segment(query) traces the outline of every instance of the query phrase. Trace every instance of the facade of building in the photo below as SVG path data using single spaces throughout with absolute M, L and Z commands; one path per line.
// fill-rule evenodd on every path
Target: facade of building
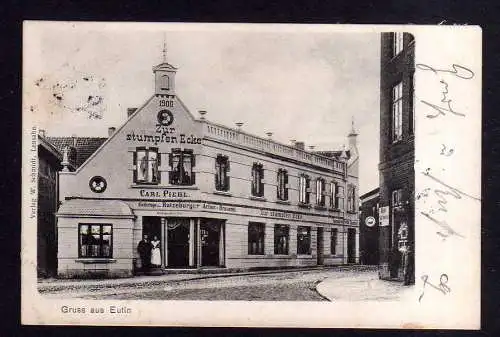
M 69 150 L 65 151 L 62 170 L 59 175 L 61 205 L 57 213 L 58 245 L 58 276 L 63 277 L 86 276 L 105 276 L 116 277 L 132 275 L 139 265 L 138 246 L 144 235 L 159 241 L 160 255 L 160 269 L 167 271 L 171 268 L 204 268 L 211 267 L 239 269 L 332 265 L 358 262 L 358 156 L 355 130 L 349 134 L 349 151 L 316 152 L 305 151 L 303 142 L 290 146 L 249 134 L 239 128 L 230 128 L 208 121 L 203 110 L 197 119 L 191 114 L 175 92 L 176 67 L 164 62 L 153 68 L 156 91 L 139 109 L 128 109 L 127 121 L 111 134 L 109 138 L 74 171 L 70 169 Z
M 414 132 L 415 126 L 414 101 L 415 41 L 410 33 L 382 33 L 381 40 L 380 119 L 380 161 L 379 165 L 380 179 L 380 207 L 379 211 L 380 223 L 380 263 L 379 276 L 384 279 L 396 279 L 409 284 L 414 282 L 414 202 L 415 180 L 414 167 L 415 151 Z
M 360 196 L 360 254 L 360 263 L 367 265 L 378 265 L 379 259 L 379 217 L 378 213 L 379 203 L 379 188 L 376 188 Z
M 52 144 L 47 140 L 42 130 L 38 137 L 38 179 L 37 220 L 37 274 L 41 277 L 48 277 L 55 276 L 57 271 L 57 253 L 56 249 L 57 245 L 56 224 L 55 213 L 57 209 L 57 173 L 60 169 L 60 163 L 62 159 L 62 153 Z

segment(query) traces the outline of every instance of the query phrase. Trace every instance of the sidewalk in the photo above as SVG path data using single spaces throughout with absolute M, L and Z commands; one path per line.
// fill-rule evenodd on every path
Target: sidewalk
M 369 271 L 355 274 L 351 273 L 339 278 L 328 278 L 319 283 L 316 288 L 319 294 L 331 301 L 398 301 L 408 297 L 414 296 L 414 286 L 405 286 L 401 283 L 392 281 L 379 280 L 377 271 Z

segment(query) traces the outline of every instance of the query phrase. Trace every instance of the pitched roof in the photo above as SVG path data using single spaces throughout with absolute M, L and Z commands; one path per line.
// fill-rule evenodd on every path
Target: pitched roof
M 74 147 L 76 151 L 76 157 L 72 163 L 77 169 L 80 166 L 108 139 L 104 137 L 46 137 L 46 139 L 56 147 L 59 151 L 64 152 L 64 147 Z

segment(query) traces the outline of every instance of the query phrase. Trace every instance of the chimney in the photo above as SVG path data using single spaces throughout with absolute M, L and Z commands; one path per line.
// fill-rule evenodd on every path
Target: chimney
M 295 144 L 295 148 L 299 149 L 300 150 L 304 150 L 305 148 L 305 143 L 301 141 L 299 142 L 300 141 L 296 141 Z
M 199 110 L 198 112 L 200 116 L 200 120 L 205 120 L 205 117 L 204 116 L 206 115 L 207 111 L 203 110 Z
M 272 140 L 272 137 L 273 133 L 271 132 L 267 132 L 266 134 L 270 140 L 271 138 Z
M 244 124 L 243 122 L 237 122 L 236 124 L 238 131 L 241 131 L 241 129 Z
M 127 108 L 127 117 L 130 117 L 137 109 L 138 108 Z
M 72 137 L 71 135 L 72 139 L 73 147 L 76 148 L 77 144 L 77 136 L 76 134 L 72 134 Z
M 46 136 L 46 131 L 43 129 L 39 129 L 39 135 L 43 138 L 47 137 Z
M 108 130 L 108 137 L 111 137 L 116 130 L 116 128 L 114 127 L 109 127 Z

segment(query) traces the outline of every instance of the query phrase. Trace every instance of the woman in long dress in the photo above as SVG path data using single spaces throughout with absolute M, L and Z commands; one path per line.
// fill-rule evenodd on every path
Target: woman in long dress
M 161 266 L 161 259 L 160 246 L 160 242 L 157 237 L 158 236 L 154 236 L 154 238 L 151 242 L 152 247 L 151 256 L 151 263 L 154 267 L 158 267 Z

